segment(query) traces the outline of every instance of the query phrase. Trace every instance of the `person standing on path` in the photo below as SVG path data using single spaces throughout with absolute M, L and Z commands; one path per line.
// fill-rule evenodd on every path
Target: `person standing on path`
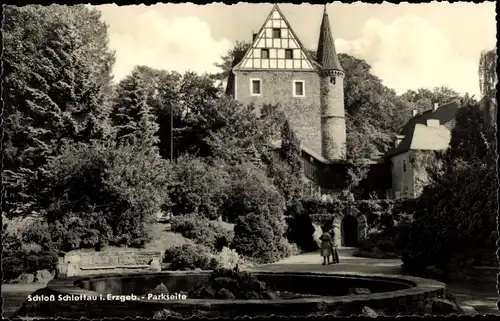
M 320 239 L 321 243 L 320 253 L 323 258 L 323 265 L 331 264 L 330 263 L 330 255 L 332 255 L 332 240 L 331 235 L 327 232 L 326 232 L 321 235 Z
M 339 263 L 339 257 L 337 249 L 337 245 L 335 236 L 335 232 L 333 228 L 332 228 L 329 233 L 331 237 L 331 243 L 332 263 Z

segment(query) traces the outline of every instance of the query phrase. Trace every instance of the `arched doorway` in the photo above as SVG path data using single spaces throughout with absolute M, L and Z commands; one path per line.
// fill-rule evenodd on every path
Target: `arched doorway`
M 341 224 L 342 234 L 342 246 L 347 247 L 354 247 L 358 246 L 358 221 L 356 217 L 350 215 L 346 215 L 342 220 Z

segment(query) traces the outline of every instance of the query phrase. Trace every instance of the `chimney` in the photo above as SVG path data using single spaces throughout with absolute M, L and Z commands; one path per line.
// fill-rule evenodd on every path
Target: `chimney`
M 252 41 L 255 41 L 256 37 L 257 37 L 258 33 L 254 33 L 253 31 L 253 34 Z
M 440 120 L 438 119 L 427 119 L 426 121 L 426 125 L 429 127 L 439 127 L 440 125 Z
M 438 109 L 439 105 L 438 103 L 434 103 L 433 106 L 433 111 L 436 111 Z
M 418 114 L 418 110 L 414 109 L 412 111 L 412 117 L 414 117 Z
M 396 148 L 401 142 L 405 137 L 404 135 L 396 135 L 395 137 L 394 144 L 394 148 Z

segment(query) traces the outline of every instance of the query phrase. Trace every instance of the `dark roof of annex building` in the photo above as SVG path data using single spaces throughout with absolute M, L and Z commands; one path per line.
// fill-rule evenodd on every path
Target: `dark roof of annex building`
M 384 156 L 384 158 L 389 158 L 411 150 L 412 142 L 418 137 L 414 137 L 416 132 L 415 128 L 417 124 L 426 125 L 428 119 L 439 120 L 440 125 L 444 126 L 449 130 L 453 129 L 456 113 L 460 106 L 459 100 L 455 100 L 437 107 L 436 109 L 430 109 L 418 114 L 409 120 L 399 133 L 399 135 L 404 136 L 401 142 L 396 147 L 389 150 Z

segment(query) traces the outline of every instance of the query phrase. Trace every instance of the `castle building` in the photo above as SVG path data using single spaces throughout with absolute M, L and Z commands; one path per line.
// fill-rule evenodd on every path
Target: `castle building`
M 300 141 L 304 172 L 304 176 L 311 188 L 311 192 L 320 195 L 345 190 L 347 170 L 346 153 L 346 126 L 344 104 L 344 81 L 345 73 L 338 59 L 326 7 L 323 14 L 319 35 L 316 58 L 310 56 L 295 33 L 279 7 L 275 5 L 258 32 L 253 35 L 253 41 L 248 51 L 236 53 L 231 73 L 228 79 L 226 93 L 245 105 L 252 104 L 259 110 L 264 105 L 279 105 L 285 113 L 292 128 Z M 353 230 L 350 243 L 356 243 L 359 236 L 366 234 L 366 219 L 357 217 L 351 221 L 349 229 Z M 340 217 L 335 226 L 340 229 Z M 279 148 L 280 142 L 276 142 L 275 147 Z M 346 245 L 344 241 L 338 243 Z M 341 233 L 336 233 L 339 238 Z
M 249 50 L 245 52 L 235 64 L 228 85 L 230 94 L 237 100 L 245 104 L 252 103 L 258 108 L 265 104 L 279 104 L 285 111 L 289 121 L 301 142 L 306 148 L 323 161 L 330 162 L 345 159 L 346 134 L 343 89 L 344 72 L 338 60 L 327 14 L 325 10 L 321 27 L 316 60 L 310 57 L 278 6 L 275 5 L 261 28 L 253 37 L 253 42 Z
M 267 104 L 273 105 L 278 104 L 284 111 L 301 144 L 304 174 L 312 193 L 321 195 L 340 191 L 345 188 L 346 164 L 346 128 L 344 104 L 344 81 L 345 73 L 338 58 L 327 12 L 325 6 L 320 29 L 316 57 L 314 58 L 309 55 L 279 7 L 275 5 L 258 32 L 253 35 L 253 43 L 246 52 L 236 53 L 232 70 L 228 79 L 226 93 L 232 96 L 243 104 L 252 104 L 258 109 Z M 387 175 L 386 171 L 376 171 L 373 178 L 377 180 L 377 175 Z M 390 188 L 389 185 L 375 188 L 384 191 Z M 275 142 L 274 146 L 278 148 L 281 142 Z M 376 161 L 371 161 L 374 166 L 379 165 Z

